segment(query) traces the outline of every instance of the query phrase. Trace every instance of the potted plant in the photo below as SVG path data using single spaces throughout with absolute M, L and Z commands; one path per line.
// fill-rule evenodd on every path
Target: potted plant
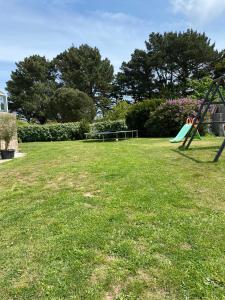
M 16 149 L 9 149 L 10 142 L 11 142 L 14 137 L 15 137 L 17 132 L 16 121 L 13 115 L 6 113 L 2 113 L 0 116 L 0 140 L 4 141 L 4 145 L 5 145 L 4 149 L 1 149 L 1 155 L 2 159 L 10 159 L 14 158 L 15 150 Z

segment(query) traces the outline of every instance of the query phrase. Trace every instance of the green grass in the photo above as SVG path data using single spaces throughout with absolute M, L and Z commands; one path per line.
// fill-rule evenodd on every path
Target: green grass
M 216 138 L 194 143 L 193 149 L 187 152 L 176 152 L 177 145 L 173 145 L 164 139 L 144 139 L 107 143 L 66 142 L 25 144 L 21 146 L 23 152 L 27 153 L 26 157 L 0 165 L 1 182 L 0 187 L 0 287 L 1 299 L 184 299 L 224 299 L 225 289 L 225 152 L 218 164 L 212 164 L 209 160 L 213 158 L 216 150 L 215 146 L 220 144 L 221 140 Z

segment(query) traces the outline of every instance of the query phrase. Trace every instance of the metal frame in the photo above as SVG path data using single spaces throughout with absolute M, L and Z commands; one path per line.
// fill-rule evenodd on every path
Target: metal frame
M 196 117 L 182 145 L 182 148 L 187 150 L 190 146 L 201 124 L 215 124 L 213 123 L 225 124 L 225 119 L 224 122 L 219 121 L 205 122 L 204 123 L 204 119 L 211 105 L 219 105 L 223 104 L 225 107 L 225 100 L 221 92 L 221 86 L 224 90 L 225 88 L 225 76 L 222 76 L 215 80 L 214 80 L 209 89 L 205 97 L 205 98 L 200 107 Z M 213 161 L 216 162 L 218 161 L 225 147 L 225 138 L 217 153 Z M 216 95 L 218 95 L 221 101 L 219 102 L 214 102 L 216 98 Z
M 95 140 L 102 140 L 103 142 L 106 140 L 114 139 L 117 140 L 123 140 L 129 138 L 127 134 L 131 133 L 131 137 L 130 138 L 138 138 L 138 130 L 125 130 L 123 131 L 111 131 L 99 132 L 95 132 L 85 133 L 86 140 L 88 140 L 88 137 L 90 137 Z M 107 139 L 106 137 L 110 135 L 115 137 L 109 138 Z M 121 134 L 125 135 L 122 137 L 118 136 Z M 134 135 L 135 133 L 135 137 Z

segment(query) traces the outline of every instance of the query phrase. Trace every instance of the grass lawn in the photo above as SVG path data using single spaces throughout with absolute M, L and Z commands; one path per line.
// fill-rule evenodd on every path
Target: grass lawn
M 188 299 L 225 299 L 225 152 L 218 164 L 208 162 L 215 154 L 215 145 L 220 145 L 222 139 L 208 139 L 198 142 L 194 142 L 192 150 L 180 153 L 176 152 L 177 145 L 172 145 L 165 139 L 136 139 L 128 141 L 107 143 L 64 142 L 23 144 L 21 150 L 27 153 L 26 157 L 0 165 L 1 182 L 0 187 L 0 289 L 1 299 Z

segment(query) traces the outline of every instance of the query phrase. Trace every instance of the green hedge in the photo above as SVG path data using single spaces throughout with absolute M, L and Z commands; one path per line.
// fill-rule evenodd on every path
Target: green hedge
M 94 132 L 105 131 L 113 131 L 126 130 L 127 128 L 126 123 L 125 125 L 125 120 L 119 120 L 115 121 L 111 121 L 97 122 L 90 125 L 84 121 L 72 123 L 53 124 L 43 125 L 38 125 L 18 126 L 18 139 L 23 142 L 35 142 L 56 141 L 77 140 L 84 139 L 84 133 L 90 131 Z
M 19 126 L 18 127 L 18 139 L 23 142 L 34 142 L 55 141 L 78 140 L 84 138 L 84 133 L 89 131 L 90 130 L 89 125 L 84 121 L 73 123 L 69 123 L 42 125 Z
M 138 130 L 140 136 L 144 137 L 148 136 L 146 126 L 145 128 L 145 123 L 149 120 L 149 116 L 151 112 L 155 111 L 157 107 L 161 105 L 163 101 L 162 99 L 153 99 L 149 100 L 144 100 L 143 102 L 139 102 L 132 105 L 130 107 L 129 111 L 127 112 L 126 119 L 126 123 L 129 129 Z
M 96 132 L 111 131 L 118 131 L 127 130 L 127 126 L 125 120 L 118 120 L 114 121 L 109 121 L 97 122 L 92 124 L 91 127 L 92 132 Z

